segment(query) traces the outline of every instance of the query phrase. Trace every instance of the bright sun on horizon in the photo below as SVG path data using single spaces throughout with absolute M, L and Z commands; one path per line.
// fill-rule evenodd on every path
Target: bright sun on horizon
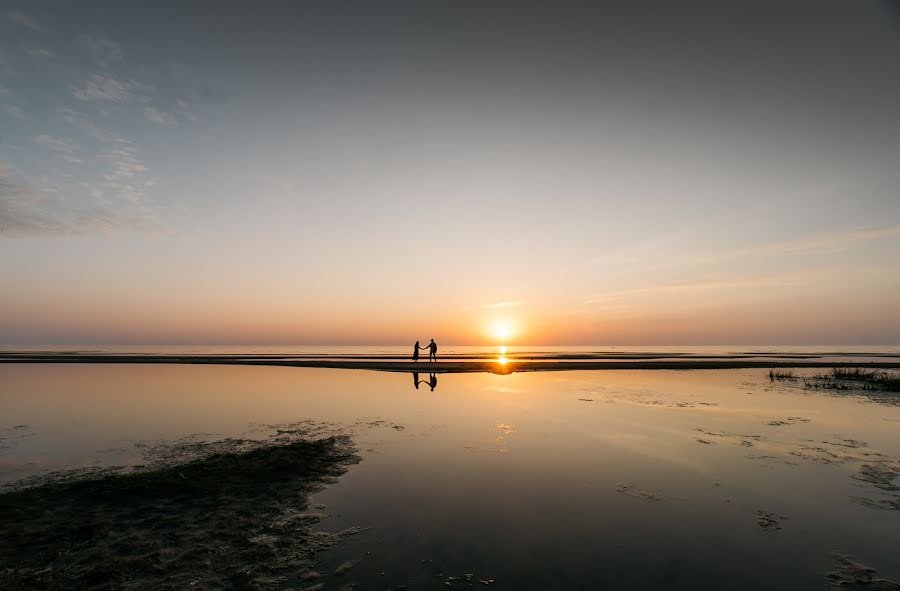
M 493 325 L 491 329 L 491 333 L 494 338 L 499 341 L 506 341 L 510 339 L 513 334 L 513 330 L 510 324 L 503 322 L 498 322 Z

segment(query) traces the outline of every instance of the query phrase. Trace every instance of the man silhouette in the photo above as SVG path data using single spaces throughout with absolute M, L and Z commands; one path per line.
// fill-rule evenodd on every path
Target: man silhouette
M 436 362 L 437 345 L 432 337 L 429 344 L 427 347 L 429 351 L 429 362 Z
M 437 386 L 437 378 L 436 374 L 432 373 L 431 373 L 429 377 L 428 384 L 430 388 L 431 391 L 434 391 Z

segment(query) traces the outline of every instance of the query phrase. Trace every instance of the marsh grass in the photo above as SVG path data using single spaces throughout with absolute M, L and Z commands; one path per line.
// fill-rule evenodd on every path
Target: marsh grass
M 856 390 L 890 392 L 900 392 L 900 376 L 896 373 L 874 370 L 868 370 L 861 368 L 848 368 L 834 367 L 830 373 L 813 376 L 808 379 L 804 379 L 804 387 L 808 389 L 849 390 Z
M 771 370 L 770 368 L 768 375 L 770 381 L 781 380 L 793 380 L 797 378 L 793 370 Z
M 873 370 L 866 370 L 858 367 L 848 368 L 836 367 L 831 369 L 830 377 L 834 379 L 864 381 L 869 381 L 876 377 L 880 372 Z

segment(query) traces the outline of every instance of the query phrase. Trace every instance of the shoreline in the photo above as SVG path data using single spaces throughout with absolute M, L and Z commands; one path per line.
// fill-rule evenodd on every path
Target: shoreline
M 438 361 L 434 363 L 378 358 L 322 358 L 306 356 L 221 355 L 156 355 L 138 354 L 130 355 L 62 353 L 0 352 L 0 364 L 22 363 L 33 364 L 66 364 L 71 363 L 112 364 L 178 364 L 201 365 L 245 365 L 363 370 L 410 373 L 493 373 L 506 374 L 518 372 L 600 370 L 686 370 L 808 368 L 814 369 L 835 368 L 900 369 L 900 361 L 821 361 L 812 356 L 794 356 L 788 359 L 741 359 L 732 357 L 696 358 L 647 357 L 643 356 L 619 357 L 582 357 L 574 359 L 570 356 L 561 356 L 519 359 L 511 358 L 503 364 L 497 359 L 469 359 Z

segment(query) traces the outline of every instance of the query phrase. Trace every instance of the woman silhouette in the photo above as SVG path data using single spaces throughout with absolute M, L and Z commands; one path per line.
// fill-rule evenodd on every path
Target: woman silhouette
M 424 349 L 424 347 L 420 347 L 420 344 L 417 340 L 414 346 L 414 349 L 412 358 L 414 362 L 417 362 L 419 358 L 419 351 L 420 349 Z

